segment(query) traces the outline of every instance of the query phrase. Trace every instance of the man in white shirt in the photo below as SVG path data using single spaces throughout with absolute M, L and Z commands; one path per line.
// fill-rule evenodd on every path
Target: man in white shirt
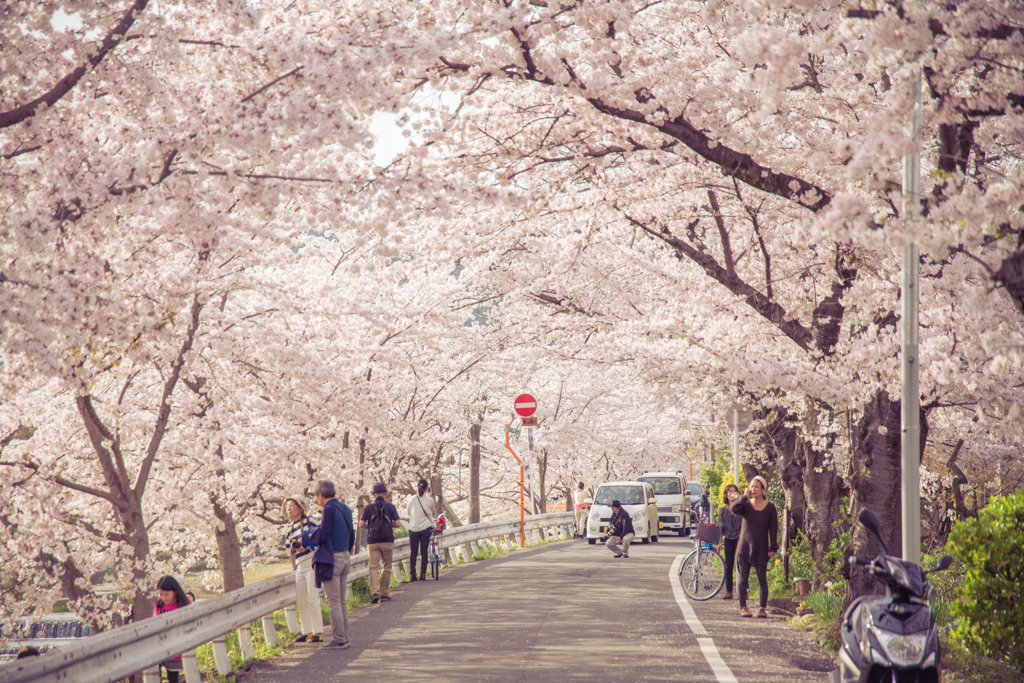
M 435 502 L 427 493 L 429 487 L 427 481 L 422 478 L 418 481 L 417 494 L 409 496 L 406 503 L 409 521 L 409 532 L 411 554 L 409 567 L 411 581 L 417 581 L 416 564 L 416 556 L 419 551 L 421 561 L 420 566 L 419 579 L 426 578 L 428 545 L 434 524 Z

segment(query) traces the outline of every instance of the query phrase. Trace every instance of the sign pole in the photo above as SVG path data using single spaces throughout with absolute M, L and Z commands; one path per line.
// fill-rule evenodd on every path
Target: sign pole
M 525 548 L 525 516 L 524 493 L 524 473 L 523 462 L 516 453 L 512 450 L 509 440 L 509 425 L 505 424 L 505 443 L 506 447 L 520 465 L 520 548 Z

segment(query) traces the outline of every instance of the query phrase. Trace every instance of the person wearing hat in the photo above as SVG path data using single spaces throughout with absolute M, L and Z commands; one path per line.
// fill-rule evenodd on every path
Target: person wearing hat
M 757 618 L 767 618 L 768 585 L 767 578 L 767 569 L 768 561 L 775 556 L 778 549 L 778 514 L 775 505 L 765 499 L 767 483 L 762 476 L 754 476 L 744 495 L 735 497 L 730 506 L 732 513 L 743 518 L 736 557 L 739 577 L 738 583 L 740 610 L 740 617 L 749 617 L 753 616 L 746 606 L 749 577 L 751 566 L 756 570 L 759 586 L 759 596 L 760 608 Z
M 611 504 L 612 516 L 609 522 L 608 535 L 606 546 L 613 554 L 614 558 L 629 558 L 628 549 L 635 536 L 632 521 L 627 511 L 623 510 L 620 500 L 613 500 Z M 619 543 L 623 544 L 621 549 Z
M 409 521 L 410 555 L 410 561 L 409 568 L 411 581 L 417 581 L 416 564 L 417 554 L 421 555 L 419 578 L 426 578 L 428 546 L 434 524 L 435 506 L 435 501 L 428 493 L 429 486 L 426 479 L 420 478 L 417 487 L 417 494 L 409 496 L 406 503 Z
M 295 642 L 321 642 L 324 627 L 320 599 L 320 592 L 316 585 L 313 567 L 313 549 L 302 542 L 302 533 L 310 531 L 314 526 L 306 512 L 306 499 L 301 496 L 289 496 L 282 502 L 282 511 L 291 524 L 284 538 L 284 543 L 295 569 L 296 601 L 296 610 L 300 621 L 301 633 L 295 638 Z
M 373 485 L 372 492 L 375 498 L 374 503 L 365 507 L 359 526 L 368 530 L 367 545 L 369 556 L 369 581 L 371 593 L 371 604 L 390 600 L 390 585 L 392 570 L 392 554 L 395 538 L 393 529 L 400 528 L 399 513 L 394 505 L 386 501 L 387 487 L 384 482 L 378 482 Z

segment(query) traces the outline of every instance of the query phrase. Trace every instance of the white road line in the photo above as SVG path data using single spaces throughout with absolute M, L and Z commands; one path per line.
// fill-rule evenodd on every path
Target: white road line
M 684 557 L 682 554 L 675 558 L 670 568 L 669 577 L 675 599 L 680 608 L 687 623 L 694 635 L 699 636 L 706 636 L 710 635 L 707 630 L 703 627 L 691 605 L 687 601 L 678 578 L 679 572 L 679 568 Z
M 737 679 L 731 671 L 720 655 L 711 638 L 697 638 L 698 643 L 705 657 L 712 669 L 717 679 L 721 683 L 738 683 Z
M 710 637 L 702 637 L 701 636 L 711 636 L 701 623 L 692 607 L 686 598 L 678 578 L 680 566 L 684 558 L 682 554 L 675 558 L 670 568 L 669 579 L 675 599 L 680 608 L 688 626 L 697 638 L 698 643 L 717 680 L 721 683 L 738 683 L 736 678 L 722 658 Z

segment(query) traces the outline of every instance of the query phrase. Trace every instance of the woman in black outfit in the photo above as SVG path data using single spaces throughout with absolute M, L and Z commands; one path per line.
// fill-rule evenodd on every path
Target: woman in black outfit
M 757 616 L 761 618 L 768 618 L 766 609 L 768 597 L 767 568 L 768 561 L 775 556 L 778 549 L 777 537 L 778 533 L 778 515 L 775 506 L 764 498 L 767 484 L 763 477 L 755 476 L 748 487 L 744 496 L 735 498 L 730 505 L 732 513 L 743 518 L 737 554 L 739 573 L 738 585 L 741 617 L 752 617 L 746 605 L 750 568 L 754 567 L 758 577 L 760 610 Z
M 742 519 L 730 511 L 729 505 L 732 501 L 738 499 L 740 494 L 738 486 L 730 483 L 723 492 L 724 506 L 719 510 L 718 524 L 722 531 L 722 539 L 719 550 L 723 553 L 724 559 L 725 582 L 726 592 L 722 599 L 729 600 L 733 599 L 733 584 L 736 552 L 741 532 Z

